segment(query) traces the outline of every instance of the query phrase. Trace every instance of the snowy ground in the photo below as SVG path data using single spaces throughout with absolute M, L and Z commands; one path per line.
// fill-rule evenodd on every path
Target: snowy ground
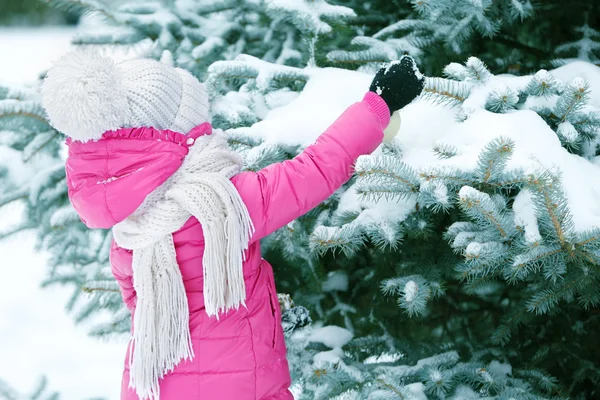
M 41 375 L 47 375 L 50 389 L 61 392 L 61 400 L 77 400 L 102 397 L 110 400 L 119 398 L 120 378 L 124 356 L 124 343 L 109 343 L 86 337 L 86 326 L 75 326 L 63 309 L 70 292 L 63 288 L 40 289 L 39 284 L 44 277 L 46 256 L 33 250 L 34 239 L 30 236 L 23 235 L 0 243 L 0 267 L 2 271 L 0 282 L 0 377 L 20 393 L 28 393 Z M 73 29 L 57 28 L 45 29 L 0 29 L 0 83 L 25 84 L 32 81 L 59 56 L 69 48 L 69 40 L 73 33 Z M 0 229 L 10 223 L 19 210 L 15 207 L 0 212 Z

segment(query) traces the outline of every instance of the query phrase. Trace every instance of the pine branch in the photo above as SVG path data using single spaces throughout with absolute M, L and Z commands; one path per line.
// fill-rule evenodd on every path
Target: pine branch
M 550 289 L 546 290 L 535 296 L 527 303 L 527 309 L 528 311 L 537 315 L 545 314 L 549 312 L 551 308 L 555 307 L 558 303 L 562 295 L 568 292 L 581 282 L 581 276 L 577 276 L 567 284 L 563 284 L 559 290 L 555 291 Z
M 362 178 L 373 177 L 379 178 L 380 176 L 384 176 L 393 180 L 396 180 L 407 186 L 411 188 L 411 192 L 416 193 L 418 192 L 418 187 L 408 180 L 404 178 L 397 174 L 385 169 L 372 169 L 367 171 L 362 171 L 356 174 L 357 176 Z
M 558 124 L 569 122 L 568 118 L 576 112 L 585 106 L 589 97 L 590 89 L 588 82 L 587 82 L 581 78 L 575 78 L 567 87 L 556 102 L 553 114 L 558 120 Z
M 36 134 L 33 140 L 27 145 L 23 151 L 22 157 L 24 162 L 28 162 L 39 152 L 45 148 L 49 144 L 58 136 L 58 132 L 55 129 L 50 131 Z
M 539 261 L 561 254 L 565 250 L 561 247 L 553 248 L 555 247 L 542 248 L 538 246 L 530 252 L 534 254 L 519 254 L 515 257 L 512 265 L 505 270 L 510 272 L 510 276 L 506 276 L 509 282 L 514 282 L 518 279 L 525 279 L 531 271 L 531 269 L 539 269 Z
M 488 143 L 478 159 L 478 169 L 476 173 L 480 178 L 482 182 L 487 184 L 490 180 L 503 172 L 509 159 L 514 151 L 515 143 L 509 138 L 500 137 Z
M 381 156 L 363 156 L 358 159 L 355 168 L 355 174 L 357 177 L 357 184 L 364 193 L 374 192 L 386 193 L 388 190 L 396 195 L 406 196 L 405 195 L 419 192 L 420 183 L 416 174 L 409 166 L 392 156 L 383 155 Z
M 600 235 L 598 236 L 593 236 L 586 239 L 585 240 L 574 243 L 574 245 L 578 247 L 582 247 L 588 244 L 595 242 L 600 242 Z
M 202 4 L 202 2 L 198 2 L 201 4 L 194 4 L 195 6 L 194 12 L 200 15 L 204 15 L 209 16 L 210 14 L 219 13 L 231 10 L 239 9 L 240 7 L 244 7 L 243 3 L 237 0 L 225 0 L 220 2 L 207 2 L 207 4 Z
M 464 281 L 464 292 L 470 295 L 478 295 L 477 290 L 486 285 L 492 284 L 498 280 L 495 279 L 496 273 L 491 275 L 481 275 L 475 278 L 472 278 L 468 280 Z M 481 309 L 476 309 L 478 310 L 472 311 L 475 313 L 481 313 Z M 465 313 L 462 310 L 461 313 Z
M 440 170 L 441 171 L 433 171 L 423 172 L 419 173 L 419 177 L 424 180 L 441 180 L 445 182 L 452 182 L 456 186 L 473 185 L 477 183 L 470 179 L 467 179 L 447 174 Z
M 332 61 L 337 64 L 346 65 L 368 64 L 372 63 L 383 64 L 389 62 L 389 60 L 387 59 L 382 58 L 364 59 L 343 59 L 335 58 L 337 59 L 333 59 L 329 60 Z
M 471 282 L 477 277 L 479 279 L 489 279 L 489 273 L 493 271 L 501 262 L 501 260 L 491 260 L 491 261 L 475 265 L 471 265 L 465 264 L 463 268 L 457 268 L 457 272 L 460 272 L 460 277 L 458 278 L 462 281 Z M 496 275 L 497 271 L 493 274 Z
M 103 288 L 94 287 L 82 286 L 81 289 L 83 292 L 91 294 L 92 293 L 96 292 L 119 293 L 119 289 Z
M 90 13 L 97 12 L 113 22 L 117 23 L 117 21 L 112 13 L 110 13 L 109 8 L 100 0 L 41 0 L 50 6 L 68 12 Z
M 6 205 L 15 201 L 27 199 L 29 192 L 28 188 L 22 188 L 9 193 L 8 194 L 0 195 L 0 208 Z
M 502 238 L 507 239 L 509 236 L 504 226 L 496 214 L 497 210 L 493 209 L 488 195 L 477 191 L 474 189 L 466 186 L 461 189 L 459 196 L 459 201 L 463 209 L 472 213 L 471 215 L 475 217 L 479 214 L 484 217 L 487 222 L 492 224 L 492 225 L 498 232 Z
M 16 234 L 30 229 L 34 229 L 38 227 L 35 223 L 29 222 L 30 223 L 25 223 L 16 226 L 7 230 L 0 232 L 0 240 L 2 240 Z
M 517 178 L 509 180 L 500 180 L 492 182 L 486 182 L 486 185 L 500 189 L 504 189 L 514 187 L 523 186 L 521 185 L 525 185 L 530 182 L 529 181 L 527 177 L 523 177 L 521 178 Z
M 426 81 L 421 98 L 434 100 L 443 104 L 448 104 L 452 106 L 457 106 L 462 104 L 466 100 L 470 93 L 470 88 L 462 82 L 454 81 L 442 78 L 426 78 Z
M 0 118 L 9 117 L 23 117 L 36 119 L 36 120 L 45 124 L 49 124 L 48 123 L 45 117 L 32 113 L 21 111 L 13 111 L 15 112 L 10 112 L 0 113 Z
M 557 237 L 560 242 L 563 249 L 569 248 L 566 236 L 561 225 L 557 211 L 558 206 L 553 200 L 550 194 L 547 189 L 546 185 L 540 184 L 539 180 L 534 180 L 533 182 L 535 186 L 538 191 L 543 197 L 543 201 L 547 212 L 550 217 L 553 226 Z
M 386 382 L 382 379 L 377 379 L 377 381 L 376 382 L 380 384 L 387 389 L 393 392 L 397 397 L 398 398 L 402 400 L 407 400 L 407 398 L 404 393 L 393 385 Z

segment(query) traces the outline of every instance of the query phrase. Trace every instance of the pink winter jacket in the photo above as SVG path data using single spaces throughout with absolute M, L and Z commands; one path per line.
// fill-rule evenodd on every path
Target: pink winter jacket
M 202 227 L 193 216 L 174 236 L 177 256 L 188 298 L 190 314 L 190 326 L 195 358 L 181 363 L 160 382 L 161 400 L 218 400 L 293 399 L 288 389 L 291 384 L 272 268 L 261 256 L 259 240 L 317 206 L 349 179 L 357 156 L 370 153 L 382 142 L 383 130 L 389 123 L 390 115 L 386 104 L 375 93 L 368 93 L 363 101 L 350 106 L 317 141 L 292 160 L 271 165 L 257 172 L 242 172 L 232 179 L 248 209 L 256 230 L 247 253 L 244 271 L 247 294 L 247 308 L 231 311 L 217 319 L 208 317 L 204 310 L 202 260 L 204 245 Z M 212 132 L 210 125 L 206 123 L 193 129 L 188 135 L 149 128 L 129 128 L 105 133 L 100 140 L 87 142 L 69 141 L 69 152 L 66 168 L 70 199 L 75 209 L 89 228 L 110 228 L 133 213 L 147 195 L 160 185 L 179 168 L 193 138 Z M 131 312 L 135 314 L 136 296 L 132 280 L 132 252 L 118 247 L 113 241 L 110 259 L 113 273 L 119 284 L 124 302 Z M 124 367 L 121 400 L 138 400 L 137 395 L 129 387 L 128 349 Z

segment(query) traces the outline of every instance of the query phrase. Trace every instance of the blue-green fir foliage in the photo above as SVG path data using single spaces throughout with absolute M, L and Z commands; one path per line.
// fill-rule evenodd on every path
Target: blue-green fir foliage
M 294 101 L 310 79 L 317 79 L 322 67 L 334 67 L 371 73 L 383 63 L 411 53 L 429 77 L 417 105 L 426 119 L 450 112 L 466 133 L 476 119 L 487 121 L 478 140 L 498 122 L 514 121 L 512 128 L 488 140 L 472 157 L 465 143 L 452 136 L 431 144 L 426 153 L 435 155 L 430 165 L 415 165 L 409 150 L 398 141 L 358 160 L 353 178 L 339 193 L 263 241 L 266 254 L 275 267 L 281 301 L 295 392 L 300 399 L 403 399 L 490 398 L 499 399 L 600 398 L 600 349 L 595 335 L 600 331 L 600 229 L 578 229 L 571 204 L 560 170 L 523 163 L 520 135 L 534 135 L 518 128 L 525 115 L 536 129 L 550 134 L 539 147 L 551 142 L 587 169 L 598 155 L 600 115 L 590 81 L 580 78 L 560 79 L 551 69 L 573 61 L 593 77 L 598 59 L 598 13 L 593 12 L 595 0 L 582 0 L 567 6 L 561 1 L 434 0 L 419 1 L 297 0 L 188 0 L 153 2 L 85 0 L 51 0 L 55 6 L 103 16 L 104 29 L 80 30 L 73 43 L 105 49 L 123 48 L 185 68 L 207 82 L 212 94 L 213 125 L 230 131 L 230 145 L 244 156 L 247 171 L 293 157 L 303 148 L 302 140 L 275 140 L 262 137 L 259 124 L 271 111 Z M 0 87 L 0 144 L 19 155 L 23 168 L 34 172 L 26 182 L 17 181 L 11 173 L 17 166 L 0 162 L 0 207 L 16 201 L 24 205 L 21 223 L 0 230 L 0 237 L 27 230 L 36 233 L 39 248 L 50 252 L 46 285 L 64 284 L 74 291 L 67 307 L 77 321 L 93 320 L 100 310 L 109 310 L 110 320 L 93 326 L 91 334 L 100 336 L 127 334 L 131 322 L 111 273 L 108 259 L 110 232 L 87 230 L 68 203 L 64 169 L 63 136 L 48 125 L 36 88 Z M 335 343 L 325 339 L 323 332 L 334 332 Z
M 7 400 L 60 400 L 60 396 L 58 392 L 53 392 L 48 389 L 48 382 L 46 377 L 41 377 L 32 390 L 26 394 L 19 393 L 0 378 L 0 398 Z

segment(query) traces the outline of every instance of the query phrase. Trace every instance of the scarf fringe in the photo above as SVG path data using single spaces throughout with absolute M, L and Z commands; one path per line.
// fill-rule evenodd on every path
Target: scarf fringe
M 153 289 L 137 293 L 137 302 L 134 317 L 134 331 L 130 356 L 130 376 L 129 387 L 137 389 L 138 396 L 142 399 L 159 400 L 160 396 L 159 379 L 171 371 L 183 360 L 193 360 L 194 354 L 189 327 L 189 309 L 182 277 L 176 262 L 172 236 L 168 237 L 160 241 L 155 248 L 145 248 L 134 252 L 135 276 L 144 283 L 140 287 Z M 158 271 L 154 271 L 146 266 L 152 265 L 152 258 L 161 267 Z M 155 355 L 151 360 L 145 358 L 149 354 Z M 171 265 L 175 259 L 175 268 Z
M 197 218 L 202 226 L 205 240 L 205 246 L 203 258 L 203 270 L 205 310 L 209 316 L 214 316 L 219 320 L 219 314 L 226 313 L 232 309 L 238 309 L 241 305 L 245 307 L 246 290 L 242 267 L 251 237 L 254 232 L 254 228 L 246 207 L 242 201 L 237 190 L 228 178 L 215 180 L 214 174 L 205 174 L 192 180 L 192 184 L 184 188 L 174 188 L 166 193 L 167 198 L 175 200 Z M 213 190 L 224 207 L 221 214 L 217 212 L 218 207 L 212 209 L 216 211 L 212 213 L 201 212 L 201 203 L 189 201 L 198 197 L 209 188 Z
M 172 234 L 183 226 L 191 216 L 196 217 L 202 226 L 205 239 L 203 266 L 205 308 L 208 315 L 219 319 L 219 314 L 245 305 L 246 292 L 243 270 L 245 256 L 254 228 L 247 209 L 230 178 L 240 172 L 242 159 L 228 148 L 226 136 L 220 132 L 197 139 L 180 168 L 163 185 L 152 192 L 134 214 L 113 228 L 115 240 L 119 246 L 133 251 L 133 278 L 137 301 L 134 317 L 134 329 L 129 359 L 130 369 L 129 387 L 134 389 L 141 400 L 160 400 L 159 380 L 174 369 L 182 360 L 193 360 L 194 354 L 189 327 L 189 308 L 183 281 L 176 257 Z

